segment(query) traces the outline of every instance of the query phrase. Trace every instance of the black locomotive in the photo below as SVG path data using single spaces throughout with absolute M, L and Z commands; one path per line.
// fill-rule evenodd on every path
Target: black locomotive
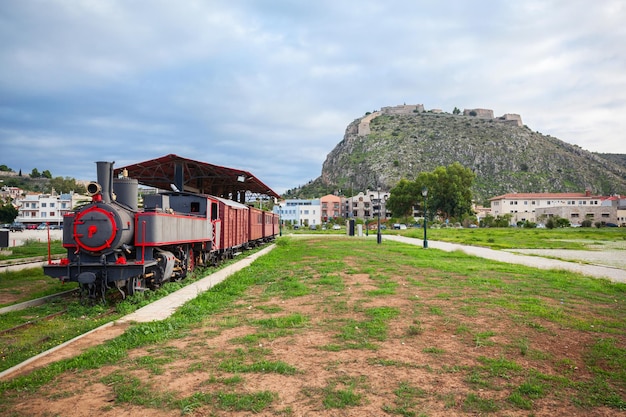
M 278 234 L 278 216 L 234 201 L 213 196 L 175 191 L 144 196 L 143 207 L 138 208 L 138 182 L 126 176 L 114 178 L 112 162 L 97 162 L 97 182 L 89 183 L 87 190 L 93 200 L 63 218 L 63 245 L 67 250 L 67 257 L 44 265 L 44 274 L 64 281 L 77 282 L 81 290 L 81 299 L 103 299 L 108 288 L 116 288 L 124 297 L 144 289 L 156 289 L 166 281 L 182 279 L 198 265 L 214 265 L 248 247 L 271 240 Z

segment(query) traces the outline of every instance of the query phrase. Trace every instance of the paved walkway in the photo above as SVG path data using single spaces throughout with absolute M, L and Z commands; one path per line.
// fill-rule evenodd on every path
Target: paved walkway
M 428 247 L 450 252 L 459 250 L 467 254 L 498 261 L 515 264 L 519 264 L 542 269 L 555 269 L 566 270 L 600 278 L 606 278 L 614 282 L 626 283 L 626 270 L 617 268 L 595 265 L 591 265 L 546 258 L 539 256 L 535 256 L 523 255 L 500 250 L 495 250 L 487 248 L 474 246 L 468 246 L 445 242 L 428 240 Z M 404 243 L 423 246 L 423 240 L 396 235 L 383 235 L 383 239 L 391 240 Z

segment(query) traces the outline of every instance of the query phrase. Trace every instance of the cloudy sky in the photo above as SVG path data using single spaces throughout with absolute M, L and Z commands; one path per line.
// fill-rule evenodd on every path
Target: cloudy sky
M 420 0 L 6 0 L 0 2 L 0 163 L 24 172 L 49 170 L 54 176 L 94 179 L 96 160 L 108 160 L 122 166 L 172 153 L 213 164 L 249 170 L 279 194 L 318 177 L 327 154 L 341 141 L 348 124 L 368 111 L 400 104 L 424 104 L 426 109 L 491 108 L 495 114 L 518 113 L 530 128 L 596 152 L 626 153 L 626 5 L 622 0 L 579 1 L 521 0 L 514 1 Z

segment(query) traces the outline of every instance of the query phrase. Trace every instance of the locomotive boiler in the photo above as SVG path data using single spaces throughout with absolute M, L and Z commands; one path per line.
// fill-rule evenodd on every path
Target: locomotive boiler
M 214 265 L 246 248 L 273 239 L 277 234 L 278 220 L 274 214 L 262 211 L 234 201 L 214 196 L 176 191 L 144 196 L 143 207 L 138 208 L 138 182 L 124 175 L 114 179 L 112 162 L 97 162 L 97 180 L 86 187 L 92 201 L 63 217 L 63 245 L 67 252 L 66 258 L 44 265 L 44 274 L 68 282 L 77 282 L 81 291 L 81 299 L 104 299 L 107 289 L 116 289 L 124 296 L 134 294 L 137 290 L 156 289 L 165 282 L 182 279 L 198 265 Z

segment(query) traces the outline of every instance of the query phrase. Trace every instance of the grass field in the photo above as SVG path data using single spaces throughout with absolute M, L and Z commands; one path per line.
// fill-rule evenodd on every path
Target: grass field
M 251 415 L 399 415 L 404 416 L 497 415 L 517 416 L 548 415 L 592 416 L 626 415 L 626 286 L 566 272 L 542 270 L 488 261 L 456 252 L 448 253 L 385 241 L 380 246 L 373 240 L 324 237 L 302 239 L 281 238 L 275 250 L 178 310 L 169 320 L 132 326 L 123 335 L 75 357 L 0 384 L 2 415 L 62 415 L 72 408 L 74 415 L 88 415 L 96 409 L 100 415 Z

